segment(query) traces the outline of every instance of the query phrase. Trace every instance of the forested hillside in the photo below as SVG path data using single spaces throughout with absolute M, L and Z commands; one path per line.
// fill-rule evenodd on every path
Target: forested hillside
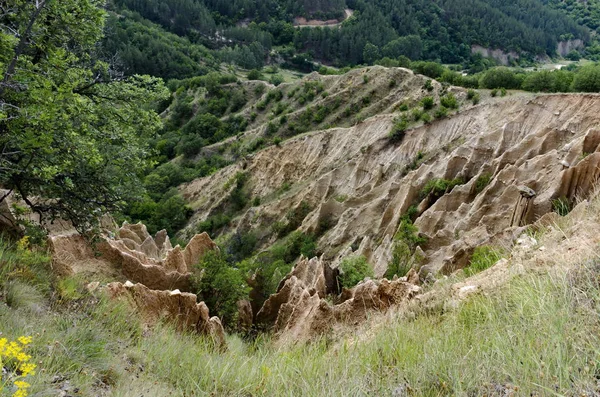
M 109 23 L 108 39 L 110 51 L 120 53 L 129 67 L 144 72 L 143 56 L 161 52 L 167 40 L 157 35 L 159 27 L 190 41 L 188 51 L 178 39 L 175 48 L 165 50 L 167 55 L 154 66 L 162 77 L 181 77 L 185 70 L 164 72 L 164 62 L 177 57 L 186 64 L 198 54 L 198 44 L 214 51 L 213 57 L 247 68 L 261 67 L 273 59 L 283 58 L 289 65 L 310 71 L 312 60 L 341 67 L 372 63 L 378 58 L 406 56 L 412 60 L 434 60 L 445 63 L 463 63 L 472 61 L 472 45 L 514 53 L 523 60 L 532 60 L 541 55 L 555 56 L 558 42 L 571 39 L 578 39 L 590 43 L 590 29 L 597 27 L 598 16 L 595 3 L 570 5 L 566 2 L 534 0 L 507 2 L 496 0 L 439 0 L 435 1 L 417 0 L 398 1 L 392 0 L 332 0 L 325 1 L 253 0 L 206 0 L 164 1 L 114 0 L 110 8 L 115 12 Z M 293 24 L 295 17 L 343 20 L 346 6 L 355 12 L 338 27 L 296 28 Z M 118 20 L 115 15 L 126 16 Z M 148 22 L 157 24 L 154 29 Z
M 548 5 L 551 7 L 564 12 L 573 18 L 578 24 L 586 26 L 596 31 L 600 26 L 600 0 L 588 0 L 584 1 L 576 0 L 543 0 L 543 3 Z

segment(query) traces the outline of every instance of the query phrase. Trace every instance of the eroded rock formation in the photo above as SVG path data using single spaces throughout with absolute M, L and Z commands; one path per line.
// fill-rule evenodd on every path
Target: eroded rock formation
M 62 275 L 85 272 L 108 274 L 120 281 L 130 280 L 155 290 L 190 290 L 190 275 L 193 267 L 207 251 L 219 249 L 206 233 L 195 235 L 183 251 L 179 245 L 173 248 L 165 231 L 159 231 L 154 238 L 147 231 L 145 225 L 141 224 L 124 224 L 117 232 L 113 238 L 103 237 L 99 243 L 92 245 L 84 238 L 78 234 L 54 235 L 49 238 L 53 257 L 53 265 Z
M 256 316 L 256 321 L 260 324 L 269 326 L 285 340 L 290 341 L 304 341 L 332 330 L 337 325 L 356 325 L 365 320 L 369 312 L 375 311 L 383 312 L 393 306 L 409 300 L 420 291 L 420 287 L 409 283 L 402 279 L 390 281 L 385 279 L 377 281 L 371 280 L 364 281 L 351 290 L 345 290 L 341 295 L 343 302 L 332 306 L 324 297 L 332 292 L 327 286 L 331 284 L 328 280 L 328 267 L 322 259 L 316 258 L 310 259 L 302 258 L 291 272 L 282 282 L 276 293 L 270 296 Z
M 166 231 L 162 230 L 152 237 L 143 224 L 124 224 L 116 233 L 106 232 L 95 245 L 77 233 L 50 235 L 49 242 L 53 259 L 53 268 L 61 276 L 76 274 L 83 274 L 92 279 L 97 277 L 116 280 L 104 288 L 113 299 L 127 297 L 141 315 L 145 323 L 152 325 L 161 319 L 174 322 L 181 331 L 194 331 L 211 337 L 217 346 L 225 348 L 224 329 L 218 317 L 209 317 L 209 310 L 204 302 L 197 302 L 196 295 L 189 293 L 191 270 L 207 252 L 219 249 L 206 233 L 194 236 L 183 251 L 179 245 L 173 248 Z M 100 288 L 100 283 L 95 281 L 88 284 L 88 290 L 92 292 Z
M 350 128 L 335 128 L 303 135 L 256 153 L 242 165 L 236 164 L 181 187 L 181 191 L 197 210 L 189 229 L 220 209 L 220 197 L 228 197 L 222 183 L 241 171 L 248 173 L 248 186 L 253 197 L 267 198 L 234 221 L 233 229 L 268 231 L 275 220 L 285 222 L 286 213 L 304 202 L 312 209 L 302 222 L 300 230 L 307 232 L 321 231 L 318 246 L 333 267 L 347 254 L 363 255 L 374 265 L 376 276 L 381 277 L 385 272 L 392 255 L 394 235 L 403 216 L 412 205 L 418 208 L 415 224 L 427 243 L 423 245 L 424 265 L 434 273 L 449 273 L 466 266 L 475 247 L 515 239 L 523 228 L 553 210 L 553 201 L 562 197 L 569 201 L 585 197 L 600 176 L 598 147 L 600 143 L 600 96 L 591 94 L 557 95 L 521 95 L 494 100 L 408 131 L 401 142 L 391 142 L 388 137 L 395 116 L 389 109 Z M 420 191 L 433 178 L 451 180 L 459 178 L 464 181 L 435 200 L 420 200 Z M 414 87 L 406 86 L 405 98 L 415 98 Z M 278 193 L 283 183 L 292 188 L 282 194 Z
M 224 329 L 218 317 L 210 317 L 208 308 L 204 302 L 198 303 L 196 295 L 189 293 L 183 293 L 178 290 L 168 291 L 152 290 L 140 283 L 134 284 L 130 282 L 123 283 L 114 282 L 107 285 L 106 289 L 112 298 L 129 298 L 137 309 L 146 323 L 152 325 L 161 320 L 165 319 L 176 324 L 181 331 L 194 331 L 211 337 L 215 344 L 223 349 L 226 345 Z

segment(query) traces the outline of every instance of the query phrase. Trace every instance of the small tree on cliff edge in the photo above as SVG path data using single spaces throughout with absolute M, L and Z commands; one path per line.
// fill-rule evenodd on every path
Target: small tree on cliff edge
M 0 186 L 16 194 L 45 219 L 63 218 L 71 220 L 81 231 L 91 227 L 102 213 L 120 208 L 126 200 L 135 198 L 140 190 L 139 175 L 147 166 L 147 138 L 160 126 L 160 119 L 150 106 L 153 102 L 166 96 L 167 92 L 161 80 L 145 76 L 125 78 L 95 56 L 95 45 L 101 37 L 105 15 L 100 0 L 15 0 L 5 3 L 0 28 Z

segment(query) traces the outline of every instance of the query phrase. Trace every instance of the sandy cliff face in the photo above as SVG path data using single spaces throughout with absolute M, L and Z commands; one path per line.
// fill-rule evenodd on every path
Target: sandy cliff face
M 336 265 L 342 257 L 353 252 L 365 255 L 375 266 L 377 276 L 384 274 L 391 256 L 392 240 L 401 218 L 412 205 L 419 207 L 415 224 L 428 241 L 423 247 L 426 265 L 430 270 L 448 273 L 465 266 L 474 247 L 496 239 L 511 239 L 523 227 L 552 210 L 553 200 L 563 197 L 569 200 L 585 196 L 598 177 L 600 133 L 600 95 L 517 95 L 467 109 L 455 115 L 408 131 L 400 142 L 392 142 L 388 137 L 395 114 L 383 113 L 349 128 L 338 128 L 306 134 L 266 149 L 209 177 L 196 180 L 179 189 L 197 211 L 186 231 L 191 234 L 196 223 L 219 211 L 222 201 L 228 192 L 226 181 L 241 170 L 247 173 L 252 196 L 261 198 L 261 205 L 249 209 L 234 222 L 238 230 L 254 229 L 263 234 L 263 245 L 271 241 L 268 232 L 271 223 L 283 219 L 287 211 L 305 201 L 312 210 L 299 228 L 312 233 L 326 223 L 328 228 L 318 241 L 326 260 Z M 465 182 L 438 198 L 420 196 L 421 189 L 433 178 L 461 179 Z M 489 176 L 489 184 L 477 187 L 477 181 Z M 282 192 L 284 184 L 291 188 Z

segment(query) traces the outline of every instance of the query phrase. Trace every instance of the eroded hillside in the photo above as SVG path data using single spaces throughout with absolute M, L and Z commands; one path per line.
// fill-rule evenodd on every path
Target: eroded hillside
M 244 188 L 256 205 L 242 210 L 223 231 L 257 232 L 262 247 L 267 247 L 283 234 L 272 225 L 285 226 L 318 236 L 318 251 L 335 264 L 350 254 L 364 255 L 374 264 L 377 276 L 384 275 L 393 256 L 395 234 L 404 218 L 414 222 L 423 241 L 412 252 L 411 264 L 424 276 L 431 271 L 448 273 L 466 266 L 475 247 L 491 243 L 508 242 L 525 226 L 562 205 L 568 207 L 578 198 L 584 198 L 597 178 L 600 155 L 595 153 L 600 143 L 599 115 L 600 97 L 595 95 L 514 95 L 485 102 L 477 106 L 466 105 L 455 115 L 415 125 L 396 141 L 388 136 L 397 118 L 403 114 L 399 107 L 409 103 L 408 114 L 428 92 L 423 86 L 424 78 L 402 69 L 377 69 L 377 87 L 399 87 L 375 96 L 368 109 L 370 117 L 349 127 L 330 128 L 298 136 L 248 156 L 215 174 L 181 186 L 180 191 L 196 212 L 183 234 L 193 235 L 197 224 L 224 211 L 237 173 L 245 174 Z M 352 87 L 363 83 L 360 70 L 344 76 L 331 76 L 323 80 L 332 94 L 323 99 L 352 94 Z M 467 94 L 461 89 L 443 88 L 435 84 L 436 102 L 443 91 L 451 91 L 464 105 Z M 290 210 L 303 215 L 291 225 Z

